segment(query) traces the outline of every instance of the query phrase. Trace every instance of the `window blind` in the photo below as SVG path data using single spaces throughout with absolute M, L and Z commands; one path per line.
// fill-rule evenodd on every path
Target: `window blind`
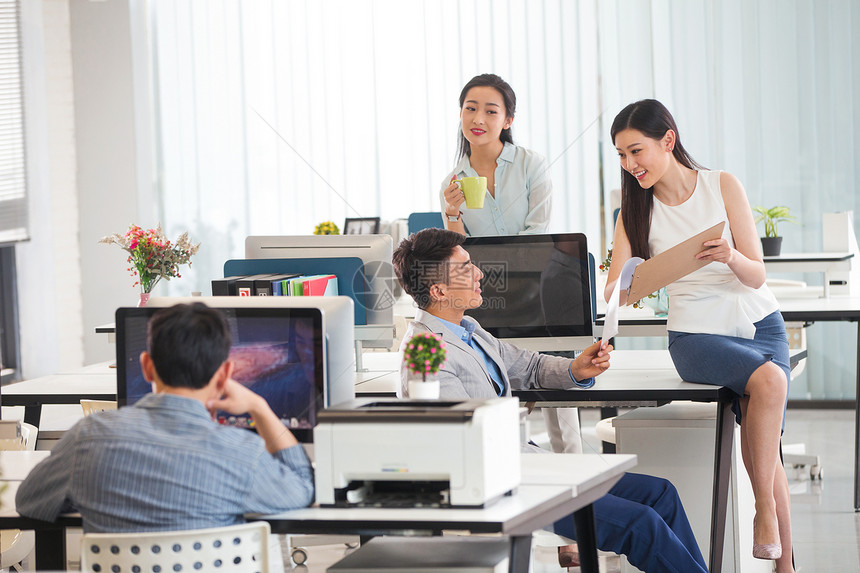
M 22 79 L 19 0 L 0 0 L 0 244 L 20 241 L 29 238 L 27 222 L 28 218 L 25 164 L 24 115 Z

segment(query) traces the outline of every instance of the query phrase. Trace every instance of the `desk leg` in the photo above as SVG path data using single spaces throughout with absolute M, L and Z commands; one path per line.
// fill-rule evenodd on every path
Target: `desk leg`
M 593 505 L 590 504 L 573 513 L 574 523 L 579 551 L 579 555 L 581 566 L 582 573 L 599 573 L 599 569 L 597 551 L 597 544 L 594 517 Z
M 531 552 L 532 535 L 524 536 L 511 536 L 510 541 L 509 568 L 509 573 L 526 573 L 529 571 Z
M 714 573 L 721 573 L 725 534 L 726 517 L 734 432 L 734 424 L 735 418 L 731 408 L 731 401 L 718 404 L 716 427 L 714 478 L 712 500 L 709 572 Z
M 34 426 L 39 427 L 40 423 L 41 413 L 41 404 L 34 405 L 29 405 L 25 406 L 24 422 L 30 424 Z
M 856 384 L 855 403 L 855 453 L 854 486 L 854 506 L 855 512 L 860 511 L 860 321 L 857 321 L 858 326 L 857 341 L 858 346 L 857 351 L 857 363 L 855 367 Z
M 35 548 L 36 570 L 46 570 L 51 571 L 66 570 L 66 566 L 65 528 L 60 527 L 56 529 L 41 529 L 35 531 Z
M 600 416 L 601 420 L 608 418 L 613 417 L 618 415 L 618 408 L 614 407 L 600 407 Z M 603 454 L 613 454 L 617 453 L 616 444 L 607 442 L 602 442 L 601 445 Z

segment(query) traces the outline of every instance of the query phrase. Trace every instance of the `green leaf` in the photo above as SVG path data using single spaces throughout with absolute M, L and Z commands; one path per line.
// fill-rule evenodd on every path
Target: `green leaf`
M 777 227 L 777 222 L 787 221 L 795 224 L 799 224 L 794 216 L 790 215 L 790 208 L 786 206 L 776 206 L 768 208 L 761 206 L 756 206 L 751 209 L 757 216 L 754 221 L 755 224 L 764 221 L 765 237 L 774 237 L 778 236 Z

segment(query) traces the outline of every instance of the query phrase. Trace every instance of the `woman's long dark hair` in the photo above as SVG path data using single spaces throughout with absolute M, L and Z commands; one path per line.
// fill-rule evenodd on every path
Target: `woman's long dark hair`
M 666 107 L 655 99 L 644 99 L 626 106 L 615 118 L 611 127 L 611 137 L 614 143 L 617 134 L 627 129 L 633 129 L 652 139 L 661 140 L 669 129 L 674 131 L 676 137 L 672 155 L 680 164 L 691 169 L 703 169 L 688 153 L 681 144 L 679 132 L 674 119 Z M 635 177 L 621 167 L 622 185 L 622 221 L 632 249 L 632 255 L 646 259 L 651 256 L 648 241 L 650 232 L 653 195 L 653 189 L 642 189 Z
M 494 74 L 482 74 L 472 78 L 463 88 L 459 97 L 459 101 L 460 109 L 462 110 L 468 91 L 474 87 L 490 87 L 495 89 L 502 95 L 506 111 L 506 118 L 513 119 L 516 111 L 516 97 L 514 92 L 510 85 L 500 77 Z M 459 146 L 457 158 L 458 162 L 464 156 L 471 156 L 471 151 L 470 144 L 463 134 L 461 125 L 459 131 Z M 513 143 L 512 131 L 510 127 L 502 130 L 500 136 L 500 140 L 504 143 Z

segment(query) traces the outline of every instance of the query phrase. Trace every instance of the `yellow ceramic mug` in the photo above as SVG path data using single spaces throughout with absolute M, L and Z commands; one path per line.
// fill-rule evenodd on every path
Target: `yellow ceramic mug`
M 487 177 L 465 177 L 454 181 L 464 192 L 466 207 L 470 209 L 481 209 L 484 205 L 484 199 L 487 189 Z

